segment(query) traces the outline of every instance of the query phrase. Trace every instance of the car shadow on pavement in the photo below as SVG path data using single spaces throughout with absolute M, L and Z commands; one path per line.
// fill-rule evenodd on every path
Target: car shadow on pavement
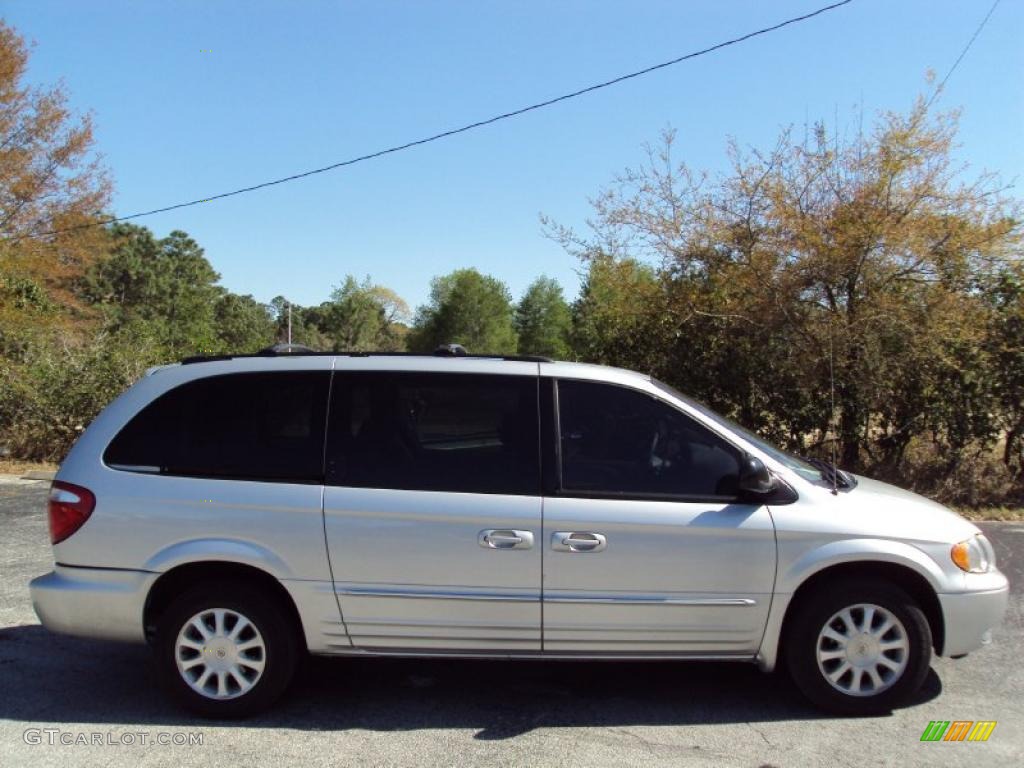
M 0 628 L 0 719 L 37 723 L 186 726 L 208 724 L 244 727 L 279 727 L 306 730 L 345 730 L 402 731 L 438 728 L 475 728 L 477 740 L 502 740 L 542 727 L 567 727 L 747 723 L 828 718 L 807 704 L 784 674 L 763 675 L 753 665 L 710 662 L 597 662 L 388 659 L 308 659 L 288 694 L 269 712 L 243 721 L 207 721 L 176 708 L 158 689 L 147 648 L 53 635 L 37 624 Z M 913 704 L 932 700 L 941 694 L 941 683 L 933 670 Z

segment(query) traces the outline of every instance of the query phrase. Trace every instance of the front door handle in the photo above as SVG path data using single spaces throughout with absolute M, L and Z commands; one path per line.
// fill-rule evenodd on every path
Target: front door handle
M 481 547 L 493 549 L 528 549 L 532 548 L 534 541 L 533 533 L 529 531 L 505 529 L 488 529 L 480 532 L 478 542 Z
M 606 537 L 602 534 L 590 532 L 555 532 L 552 536 L 552 549 L 556 551 L 562 551 L 582 553 L 591 552 L 599 552 L 605 550 L 607 546 Z

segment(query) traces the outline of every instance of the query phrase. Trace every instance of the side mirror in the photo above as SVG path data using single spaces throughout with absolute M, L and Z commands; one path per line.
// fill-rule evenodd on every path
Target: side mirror
M 738 486 L 741 494 L 749 496 L 760 497 L 767 496 L 776 490 L 777 484 L 775 479 L 761 460 L 752 456 L 746 455 L 741 458 L 739 479 Z

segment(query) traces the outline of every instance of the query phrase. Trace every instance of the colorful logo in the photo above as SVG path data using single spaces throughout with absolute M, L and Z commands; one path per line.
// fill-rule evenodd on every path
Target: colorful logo
M 987 741 L 998 722 L 996 721 L 929 721 L 919 741 Z

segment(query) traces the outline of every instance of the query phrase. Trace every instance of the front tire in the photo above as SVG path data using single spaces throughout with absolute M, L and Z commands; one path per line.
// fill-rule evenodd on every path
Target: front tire
M 164 613 L 157 625 L 154 647 L 158 675 L 163 686 L 179 704 L 204 717 L 229 718 L 249 716 L 265 709 L 275 702 L 287 688 L 293 676 L 298 652 L 295 635 L 281 607 L 244 584 L 229 583 L 212 587 L 205 585 L 195 587 L 176 599 Z
M 929 670 L 932 642 L 930 627 L 922 610 L 905 591 L 885 583 L 844 581 L 819 589 L 798 607 L 784 639 L 786 660 L 793 680 L 806 697 L 823 709 L 837 714 L 864 715 L 886 712 L 903 703 L 920 689 Z

